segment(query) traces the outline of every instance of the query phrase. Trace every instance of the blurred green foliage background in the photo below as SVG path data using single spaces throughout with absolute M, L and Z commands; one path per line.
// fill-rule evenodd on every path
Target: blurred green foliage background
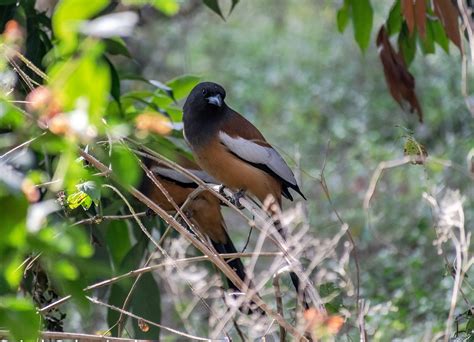
M 446 272 L 442 258 L 433 246 L 435 235 L 431 210 L 428 203 L 422 199 L 423 192 L 436 193 L 447 187 L 462 189 L 465 202 L 466 223 L 473 219 L 473 182 L 464 172 L 432 163 L 426 166 L 411 165 L 387 171 L 378 185 L 369 213 L 363 210 L 363 201 L 371 176 L 380 162 L 403 157 L 403 149 L 406 138 L 412 131 L 417 141 L 425 146 L 430 156 L 451 161 L 466 170 L 467 155 L 474 145 L 474 123 L 461 94 L 461 57 L 458 49 L 452 44 L 448 55 L 438 46 L 434 55 L 417 56 L 410 68 L 416 80 L 417 91 L 425 114 L 424 124 L 418 124 L 416 117 L 403 111 L 389 94 L 373 38 L 367 51 L 361 53 L 350 28 L 342 35 L 337 30 L 336 19 L 337 5 L 331 1 L 290 0 L 264 0 L 260 1 L 241 1 L 225 22 L 205 8 L 198 8 L 189 15 L 168 19 L 161 16 L 145 17 L 146 23 L 130 41 L 130 47 L 140 69 L 145 75 L 191 73 L 222 84 L 227 90 L 227 103 L 252 121 L 293 166 L 301 167 L 301 179 L 308 198 L 309 215 L 315 235 L 330 236 L 340 228 L 317 178 L 326 159 L 325 176 L 334 205 L 350 227 L 356 239 L 361 267 L 361 294 L 373 306 L 386 307 L 369 317 L 370 331 L 380 340 L 389 340 L 397 337 L 418 340 L 427 333 L 443 329 L 452 281 Z M 392 1 L 374 2 L 374 28 L 384 22 L 392 5 Z
M 400 1 L 373 1 L 373 25 L 363 10 L 356 25 L 371 26 L 370 43 L 364 51 L 365 35 L 354 37 L 352 25 L 340 34 L 337 21 L 338 9 L 356 1 L 262 0 L 220 1 L 225 21 L 199 1 L 158 0 L 113 2 L 74 0 L 53 1 L 45 12 L 38 10 L 34 0 L 20 2 L 0 0 L 3 34 L 1 39 L 0 168 L 0 328 L 8 328 L 14 337 L 37 337 L 37 330 L 46 326 L 35 309 L 70 294 L 73 300 L 53 313 L 66 331 L 117 333 L 117 312 L 89 304 L 84 295 L 83 287 L 142 266 L 154 249 L 133 220 L 105 221 L 96 219 L 108 215 L 128 215 L 129 211 L 111 182 L 121 189 L 140 184 L 141 170 L 129 148 L 144 144 L 169 157 L 177 147 L 186 149 L 180 128 L 182 102 L 199 79 L 218 82 L 227 89 L 226 103 L 252 121 L 281 153 L 296 172 L 308 201 L 304 203 L 311 226 L 310 234 L 322 239 L 333 237 L 341 228 L 336 212 L 348 223 L 356 243 L 360 273 L 360 295 L 369 309 L 366 319 L 368 337 L 377 341 L 430 339 L 445 329 L 453 285 L 451 273 L 434 245 L 436 220 L 423 194 L 441 196 L 448 189 L 459 189 L 464 199 L 466 230 L 471 229 L 474 216 L 471 160 L 467 159 L 474 146 L 474 122 L 462 95 L 461 53 L 452 43 L 449 54 L 437 45 L 435 54 L 423 55 L 418 42 L 418 53 L 409 68 L 416 80 L 416 90 L 425 114 L 422 125 L 414 114 L 405 113 L 391 97 L 386 84 L 375 41 L 376 31 L 387 19 L 393 4 Z M 172 294 L 160 277 L 149 273 L 140 280 L 130 305 L 131 312 L 175 328 L 188 328 L 175 313 L 186 309 L 172 302 Z M 362 205 L 373 173 L 381 162 L 402 158 L 408 139 L 423 145 L 431 159 L 423 165 L 408 164 L 383 172 L 368 210 Z M 137 27 L 122 40 L 114 38 L 115 32 L 100 31 L 88 21 L 113 11 L 128 10 L 138 11 Z M 168 117 L 175 127 L 169 136 L 142 135 L 135 129 L 139 115 L 152 113 L 158 118 Z M 353 314 L 336 339 L 358 339 L 355 294 L 341 288 L 337 300 L 342 300 L 342 309 Z M 111 305 L 121 306 L 133 282 L 127 280 L 92 294 Z M 85 148 L 115 171 L 114 182 L 102 176 L 79 156 L 78 147 Z M 179 338 L 155 327 L 142 328 L 133 322 L 123 336 L 146 338 L 160 334 L 171 341 Z M 227 209 L 230 232 L 238 246 L 245 245 L 248 229 Z M 142 218 L 156 239 L 163 235 L 164 223 L 157 218 Z M 208 333 L 205 314 L 191 318 L 196 334 L 204 336 Z M 467 301 L 474 301 L 470 270 L 463 286 Z M 455 315 L 468 311 L 470 305 L 459 299 Z M 322 167 L 332 202 L 327 198 L 320 181 Z M 18 55 L 18 50 L 43 71 L 36 71 Z M 20 32 L 5 26 L 11 18 L 20 24 Z M 353 281 L 356 277 L 354 254 L 348 271 Z M 445 246 L 449 262 L 455 258 L 450 245 Z M 138 140 L 139 144 L 124 144 L 125 137 Z M 473 86 L 469 68 L 467 87 Z M 12 149 L 30 139 L 34 139 L 17 150 Z M 130 197 L 131 205 L 143 209 Z

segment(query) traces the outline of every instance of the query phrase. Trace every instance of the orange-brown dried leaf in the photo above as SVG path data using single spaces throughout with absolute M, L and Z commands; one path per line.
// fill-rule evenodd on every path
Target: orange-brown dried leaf
M 22 183 L 21 185 L 21 189 L 29 203 L 34 203 L 39 201 L 40 197 L 40 192 L 38 188 L 35 185 L 31 179 L 25 178 Z
M 411 36 L 412 33 L 413 34 L 415 27 L 415 11 L 414 7 L 413 0 L 402 0 L 401 5 L 402 12 L 403 16 L 404 17 L 408 27 Z
M 423 120 L 423 113 L 415 91 L 415 82 L 414 78 L 408 70 L 402 56 L 394 50 L 390 42 L 384 26 L 382 25 L 377 36 L 376 42 L 382 64 L 387 85 L 392 96 L 400 105 L 404 110 L 407 109 L 411 112 L 416 112 L 421 123 Z
M 161 135 L 166 135 L 170 133 L 172 129 L 172 126 L 169 120 L 163 116 L 152 113 L 145 113 L 138 115 L 135 119 L 135 123 L 138 130 L 142 131 L 155 133 Z
M 48 122 L 48 127 L 51 132 L 58 135 L 65 135 L 71 132 L 70 122 L 64 114 L 60 114 L 55 116 Z
M 23 35 L 24 37 L 23 31 L 21 27 L 16 20 L 10 20 L 5 24 L 5 28 L 3 34 L 6 43 L 11 44 L 16 43 L 20 43 L 23 39 Z
M 454 4 L 449 0 L 433 0 L 434 7 L 434 11 L 436 15 L 440 20 L 442 24 L 449 39 L 461 50 L 461 40 L 459 30 L 458 16 L 458 11 Z
M 304 312 L 304 318 L 306 322 L 306 331 L 310 333 L 314 339 L 318 339 L 322 337 L 332 336 L 338 333 L 342 327 L 345 321 L 343 317 L 339 315 L 333 315 L 329 316 L 321 311 L 314 308 L 310 308 Z
M 342 327 L 345 321 L 343 317 L 339 315 L 331 315 L 326 321 L 326 325 L 329 332 L 334 335 L 338 333 Z
M 424 39 L 426 38 L 426 0 L 415 0 L 414 8 L 415 20 L 416 26 L 421 37 Z
M 61 107 L 56 98 L 48 87 L 43 86 L 39 86 L 33 90 L 27 95 L 26 100 L 26 109 L 30 112 L 35 112 L 39 114 L 41 121 L 45 123 L 61 112 Z
M 138 320 L 138 325 L 141 331 L 146 332 L 148 332 L 150 328 L 148 324 L 144 321 L 141 319 Z

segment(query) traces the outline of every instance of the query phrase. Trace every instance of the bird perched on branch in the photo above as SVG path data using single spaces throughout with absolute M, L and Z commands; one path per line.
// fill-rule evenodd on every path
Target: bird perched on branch
M 209 82 L 203 82 L 193 88 L 184 105 L 184 135 L 193 152 L 197 162 L 201 168 L 224 185 L 240 194 L 247 191 L 263 203 L 270 195 L 278 210 L 274 210 L 269 205 L 269 213 L 274 217 L 282 206 L 282 196 L 292 200 L 291 188 L 305 198 L 300 189 L 293 173 L 279 153 L 268 143 L 260 131 L 246 119 L 228 106 L 225 102 L 226 93 L 223 87 L 215 83 Z M 295 273 L 291 273 L 292 282 L 299 291 L 299 280 Z
M 223 254 L 238 253 L 226 230 L 224 219 L 222 215 L 220 205 L 220 200 L 208 190 L 204 190 L 189 200 L 187 206 L 183 209 L 195 227 L 210 240 L 214 248 L 218 253 Z M 174 169 L 154 163 L 146 159 L 146 164 L 171 197 L 180 208 L 198 186 L 194 181 L 190 179 L 185 175 Z M 176 210 L 162 191 L 155 185 L 151 179 L 147 178 L 142 185 L 142 189 L 147 196 L 165 210 L 170 211 Z M 179 156 L 179 164 L 183 167 L 206 183 L 216 183 L 216 181 L 194 163 L 186 158 Z M 243 282 L 248 282 L 244 266 L 240 258 L 233 258 L 226 261 Z M 230 279 L 226 278 L 229 288 L 237 292 L 241 291 Z M 240 308 L 245 312 L 252 312 L 247 308 Z

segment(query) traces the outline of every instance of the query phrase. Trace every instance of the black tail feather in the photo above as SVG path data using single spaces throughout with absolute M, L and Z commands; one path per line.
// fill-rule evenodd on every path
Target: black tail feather
M 237 251 L 229 236 L 226 233 L 227 243 L 222 243 L 211 241 L 214 247 L 218 253 L 222 254 L 226 254 L 237 253 Z M 234 259 L 230 259 L 226 261 L 229 266 L 233 269 L 242 281 L 246 282 L 246 275 L 244 266 L 239 257 Z M 229 288 L 240 292 L 240 290 L 230 279 L 226 278 Z

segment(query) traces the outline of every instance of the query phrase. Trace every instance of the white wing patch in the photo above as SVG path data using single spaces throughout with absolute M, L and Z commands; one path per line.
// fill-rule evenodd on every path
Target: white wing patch
M 266 165 L 267 167 L 284 180 L 293 185 L 297 186 L 297 183 L 293 173 L 279 153 L 274 149 L 270 147 L 262 146 L 253 142 L 254 141 L 247 140 L 241 137 L 232 137 L 220 130 L 219 135 L 220 141 L 232 152 L 239 157 L 251 163 Z
M 187 177 L 187 176 L 176 170 L 164 167 L 155 166 L 150 169 L 151 171 L 159 176 L 167 178 L 173 180 L 177 182 L 187 184 L 191 184 L 195 182 Z M 206 183 L 219 184 L 216 180 L 204 171 L 200 170 L 189 169 L 187 170 Z

